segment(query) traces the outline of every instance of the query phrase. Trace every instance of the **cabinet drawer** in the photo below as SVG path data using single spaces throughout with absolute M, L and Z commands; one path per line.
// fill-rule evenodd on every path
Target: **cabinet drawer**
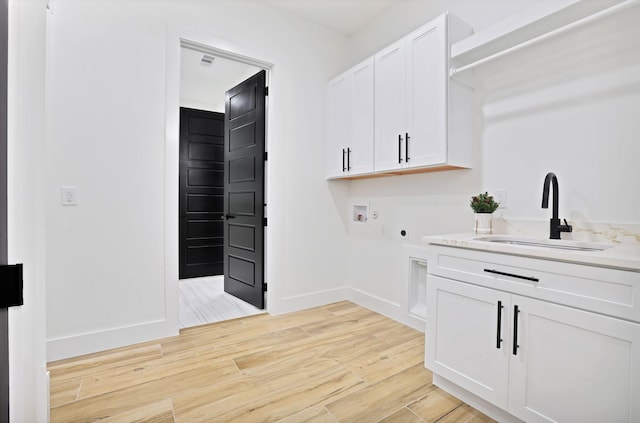
M 448 247 L 431 246 L 433 255 L 429 265 L 429 273 L 478 285 L 485 286 L 535 298 L 597 312 L 633 321 L 640 322 L 640 273 L 629 271 L 510 255 Z

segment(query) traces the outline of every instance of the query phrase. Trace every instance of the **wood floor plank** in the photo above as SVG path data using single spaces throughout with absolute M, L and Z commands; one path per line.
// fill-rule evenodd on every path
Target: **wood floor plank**
M 424 368 L 422 364 L 418 364 L 353 394 L 326 405 L 327 409 L 341 422 L 349 423 L 375 422 L 390 415 L 409 404 L 414 402 L 425 395 L 431 387 L 431 372 Z
M 438 423 L 497 423 L 493 420 L 479 411 L 474 409 L 466 404 L 462 404 L 451 412 L 446 415 L 442 418 L 438 420 Z
M 309 377 L 301 384 L 254 399 L 250 394 L 246 401 L 239 401 L 237 406 L 224 413 L 215 416 L 218 421 L 229 422 L 266 422 L 279 420 L 321 403 L 328 402 L 344 393 L 355 389 L 364 382 L 351 372 L 340 367 L 336 367 L 315 377 Z
M 81 384 L 82 378 L 80 377 L 70 379 L 64 379 L 57 381 L 50 381 L 50 407 L 56 407 L 77 400 Z
M 369 354 L 362 354 L 358 359 L 347 364 L 347 367 L 364 379 L 368 384 L 374 384 L 417 364 L 422 364 L 424 360 L 424 344 L 419 340 L 412 340 L 402 344 L 379 351 L 376 351 Z
M 212 360 L 218 360 L 231 358 L 252 353 L 256 353 L 289 344 L 302 339 L 309 338 L 308 334 L 299 328 L 295 327 L 281 330 L 253 335 L 242 333 L 233 336 L 211 337 L 207 337 L 209 342 L 200 344 L 186 349 L 164 344 L 162 346 L 164 362 L 183 360 L 187 359 Z
M 51 422 L 84 422 L 116 416 L 128 410 L 144 406 L 146 404 L 154 403 L 207 385 L 215 381 L 224 381 L 239 377 L 239 373 L 232 361 L 219 362 L 206 366 L 202 366 L 184 373 L 174 375 L 142 384 L 119 389 L 97 396 L 86 398 L 51 409 Z
M 101 423 L 174 423 L 175 421 L 173 413 L 173 405 L 171 400 L 167 399 L 128 411 L 118 415 L 101 420 Z
M 423 419 L 415 414 L 410 410 L 406 408 L 403 408 L 398 411 L 387 417 L 379 421 L 378 423 L 427 423 Z
M 297 413 L 291 415 L 282 419 L 276 420 L 279 423 L 340 423 L 324 406 L 315 406 L 313 407 L 307 408 Z
M 109 369 L 115 369 L 129 366 L 133 364 L 144 363 L 153 360 L 162 358 L 162 354 L 159 344 L 139 346 L 115 350 L 108 352 L 97 353 L 79 357 L 73 360 L 66 360 L 50 363 L 47 368 L 50 372 L 50 377 L 52 381 L 79 377 L 94 373 L 98 369 L 102 371 Z
M 101 420 L 112 422 L 252 422 L 275 421 L 289 423 L 403 422 L 418 423 L 437 421 L 445 423 L 464 421 L 479 423 L 491 422 L 485 416 L 433 386 L 431 372 L 423 367 L 424 334 L 348 301 L 344 301 L 280 316 L 259 315 L 182 330 L 178 336 L 51 363 L 51 422 L 87 422 Z
M 427 422 L 431 423 L 446 415 L 464 403 L 462 401 L 449 394 L 434 385 L 433 387 L 425 396 L 407 407 Z

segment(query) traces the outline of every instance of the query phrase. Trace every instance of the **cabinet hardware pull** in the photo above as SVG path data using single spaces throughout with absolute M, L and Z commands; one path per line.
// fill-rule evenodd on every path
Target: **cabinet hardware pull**
M 345 163 L 345 150 L 343 147 L 342 152 L 342 171 L 344 172 L 346 170 Z
M 519 309 L 518 305 L 514 305 L 514 320 L 513 341 L 513 349 L 512 353 L 514 356 L 517 355 L 517 349 L 519 348 L 518 341 L 518 319 Z
M 400 164 L 402 163 L 401 148 L 402 138 L 401 134 L 399 134 L 398 139 L 398 163 Z
M 226 214 L 222 216 L 221 217 L 222 220 L 227 220 L 237 218 L 235 217 L 237 216 Z
M 351 170 L 350 161 L 350 155 L 351 149 L 349 148 L 347 148 L 347 170 L 349 171 Z
M 407 162 L 410 160 L 409 155 L 409 141 L 410 137 L 409 137 L 408 133 L 405 133 L 405 162 Z
M 501 330 L 502 310 L 503 308 L 502 301 L 498 301 L 497 308 L 497 331 L 496 348 L 500 350 L 502 341 L 501 335 Z
M 484 272 L 500 275 L 507 276 L 515 278 L 522 279 L 535 282 L 539 282 L 539 279 L 535 277 L 528 276 L 524 276 L 510 273 L 498 271 L 493 269 L 484 269 Z

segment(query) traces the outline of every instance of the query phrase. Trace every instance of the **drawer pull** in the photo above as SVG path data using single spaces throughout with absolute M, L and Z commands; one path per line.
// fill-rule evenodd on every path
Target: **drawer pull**
M 524 276 L 510 273 L 498 271 L 493 269 L 484 269 L 484 272 L 500 275 L 507 276 L 515 278 L 522 279 L 535 282 L 539 282 L 539 279 L 535 277 L 528 276 Z
M 514 318 L 513 339 L 513 349 L 512 353 L 514 356 L 517 355 L 517 349 L 519 348 L 518 341 L 518 319 L 519 309 L 518 305 L 514 305 Z
M 496 348 L 500 350 L 502 341 L 501 335 L 501 330 L 502 310 L 503 308 L 502 301 L 498 301 L 497 308 L 497 331 Z

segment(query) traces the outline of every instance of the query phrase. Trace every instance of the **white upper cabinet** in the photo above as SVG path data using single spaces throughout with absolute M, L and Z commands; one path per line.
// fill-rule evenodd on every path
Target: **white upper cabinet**
M 382 172 L 406 169 L 471 167 L 471 128 L 470 111 L 472 90 L 456 81 L 450 81 L 448 75 L 450 43 L 472 33 L 472 28 L 450 15 L 442 15 L 375 55 L 375 172 Z M 455 120 L 457 127 L 451 125 Z
M 350 69 L 329 82 L 329 110 L 328 141 L 326 150 L 327 178 L 334 178 L 361 175 L 373 172 L 374 156 L 373 150 L 374 88 L 374 74 L 373 59 L 371 58 Z
M 471 27 L 450 15 L 446 14 L 435 19 L 329 82 L 327 159 L 327 178 L 366 176 L 377 174 L 467 168 L 471 166 L 471 89 L 448 77 L 449 60 L 451 43 L 472 34 Z

